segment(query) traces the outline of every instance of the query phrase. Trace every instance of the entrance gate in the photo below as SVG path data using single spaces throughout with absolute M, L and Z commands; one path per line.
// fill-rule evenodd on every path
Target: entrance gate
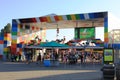
M 23 44 L 28 44 L 32 38 L 38 36 L 36 34 L 36 32 L 39 36 L 38 37 L 39 38 L 43 41 L 45 41 L 45 37 L 46 33 L 45 35 L 47 29 L 51 29 L 68 28 L 74 28 L 79 27 L 77 28 L 90 27 L 104 27 L 104 42 L 107 43 L 108 43 L 108 12 L 97 12 L 95 13 L 76 14 L 60 15 L 51 15 L 39 17 L 33 18 L 14 19 L 12 21 L 12 44 L 11 49 L 12 54 L 17 54 L 15 53 L 21 54 L 22 52 Z M 94 22 L 94 26 L 93 24 Z M 35 36 L 33 35 L 35 35 L 37 36 Z

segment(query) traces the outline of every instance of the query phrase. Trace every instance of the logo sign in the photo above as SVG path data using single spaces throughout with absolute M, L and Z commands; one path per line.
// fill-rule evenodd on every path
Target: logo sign
M 95 37 L 95 27 L 84 27 L 80 28 L 75 28 L 75 39 L 94 39 Z
M 90 27 L 88 28 L 80 28 L 80 39 L 91 39 L 95 38 L 95 28 L 94 27 Z

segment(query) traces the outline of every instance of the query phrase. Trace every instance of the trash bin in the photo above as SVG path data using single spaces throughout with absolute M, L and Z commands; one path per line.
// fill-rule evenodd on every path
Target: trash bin
M 44 61 L 44 66 L 48 67 L 51 66 L 50 60 L 46 59 Z
M 120 63 L 116 65 L 116 80 L 120 80 Z
M 114 80 L 115 74 L 115 66 L 112 64 L 105 64 L 103 67 L 102 72 L 103 70 L 103 77 L 104 79 L 108 79 L 109 80 L 109 79 L 112 80 L 110 79 Z

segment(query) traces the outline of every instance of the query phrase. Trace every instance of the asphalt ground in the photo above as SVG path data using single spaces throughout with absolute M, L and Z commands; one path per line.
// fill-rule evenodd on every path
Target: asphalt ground
M 58 66 L 46 67 L 42 64 L 37 64 L 34 62 L 33 62 L 29 64 L 27 64 L 23 62 L 6 62 L 0 61 L 0 80 L 102 80 L 102 73 L 100 69 L 102 68 L 102 65 L 100 64 L 79 64 L 71 65 L 65 64 L 61 64 Z

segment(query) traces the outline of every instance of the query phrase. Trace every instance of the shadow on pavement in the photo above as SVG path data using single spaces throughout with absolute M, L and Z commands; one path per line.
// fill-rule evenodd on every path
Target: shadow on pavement
M 99 75 L 97 71 L 96 72 L 83 72 L 79 73 L 81 72 L 77 73 L 63 74 L 55 75 L 47 76 L 34 78 L 20 79 L 17 80 L 102 80 L 102 77 L 100 72 L 99 71 Z M 40 73 L 40 75 L 41 75 L 41 74 Z
M 51 70 L 100 70 L 102 67 L 102 65 L 98 64 L 79 64 L 71 65 L 65 64 L 67 65 L 63 64 L 58 65 L 60 66 L 52 67 L 46 67 L 42 64 L 38 64 L 34 63 L 26 64 L 22 62 L 0 62 L 0 72 L 9 72 L 13 71 L 11 72 L 25 71 L 33 71 L 44 70 L 48 70 L 46 71 Z
M 6 79 L 6 78 L 10 80 L 103 80 L 101 79 L 102 77 L 102 72 L 100 70 L 102 66 L 103 65 L 97 64 L 74 64 L 76 65 L 60 64 L 59 66 L 55 67 L 46 67 L 42 64 L 36 64 L 35 62 L 28 64 L 23 63 L 25 62 L 1 62 L 0 60 L 0 71 L 1 75 L 7 74 L 5 78 L 3 75 L 2 79 Z M 4 74 L 2 73 L 3 71 L 4 73 Z

